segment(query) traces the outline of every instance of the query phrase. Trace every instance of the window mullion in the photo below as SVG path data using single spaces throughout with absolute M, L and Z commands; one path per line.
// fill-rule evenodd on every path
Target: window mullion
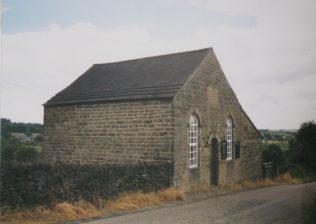
M 198 166 L 198 120 L 196 116 L 195 115 L 191 115 L 190 119 L 189 134 L 189 168 L 194 168 Z

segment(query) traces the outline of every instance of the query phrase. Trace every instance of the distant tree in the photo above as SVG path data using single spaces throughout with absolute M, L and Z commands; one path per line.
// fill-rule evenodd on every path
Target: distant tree
M 27 127 L 25 132 L 24 133 L 25 135 L 30 137 L 31 135 L 32 137 L 32 133 L 31 130 Z
M 15 151 L 15 146 L 8 140 L 2 137 L 1 140 L 1 160 L 11 160 L 13 159 L 13 155 Z
M 274 136 L 275 140 L 279 141 L 283 141 L 283 139 L 282 135 L 277 134 Z
M 294 139 L 292 139 L 289 143 L 289 149 L 287 153 L 287 157 L 288 156 L 290 161 L 292 162 L 301 164 L 307 167 L 316 171 L 316 125 L 314 121 L 310 121 L 302 124 L 296 134 Z
M 6 139 L 10 138 L 10 128 L 12 124 L 10 120 L 9 119 L 1 118 L 1 137 L 5 138 Z
M 14 154 L 18 147 L 19 147 L 20 143 L 16 138 L 12 137 L 11 137 L 8 139 L 6 139 L 2 137 L 1 140 L 1 160 L 10 160 L 14 159 Z
M 42 133 L 43 131 L 43 126 L 42 124 L 34 123 L 27 123 L 26 125 L 30 130 L 32 133 Z
M 263 149 L 262 156 L 263 162 L 274 162 L 274 164 L 279 165 L 285 161 L 285 157 L 283 152 L 281 148 L 278 145 L 274 144 L 269 144 L 268 146 Z
M 35 139 L 37 142 L 43 142 L 44 140 L 44 139 L 43 135 L 39 134 L 41 135 L 37 135 Z
M 272 138 L 270 133 L 266 133 L 262 136 L 267 140 L 271 140 Z
M 18 132 L 22 133 L 26 132 L 26 128 L 25 124 L 20 122 L 18 123 L 14 123 L 16 122 L 12 123 L 10 130 L 12 132 Z
M 16 137 L 11 136 L 11 132 L 17 132 L 24 133 L 29 136 L 31 136 L 33 132 L 38 133 L 42 132 L 42 125 L 40 124 L 26 123 L 28 124 L 22 123 L 12 123 L 9 119 L 1 118 L 1 160 L 10 160 L 27 161 L 31 161 L 37 158 L 38 152 L 35 147 L 28 143 L 24 143 L 15 138 Z
M 9 127 L 10 132 L 15 132 L 24 133 L 28 130 L 33 133 L 42 133 L 43 129 L 43 125 L 42 124 L 34 123 L 21 123 L 23 122 L 16 123 L 14 122 L 10 124 L 10 129 Z

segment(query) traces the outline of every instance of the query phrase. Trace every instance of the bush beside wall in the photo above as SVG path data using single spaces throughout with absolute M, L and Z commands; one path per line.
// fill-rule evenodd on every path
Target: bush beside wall
M 126 165 L 87 165 L 58 163 L 54 164 L 33 163 L 1 162 L 1 182 L 0 205 L 1 209 L 21 207 L 32 207 L 37 205 L 50 206 L 57 202 L 64 201 L 75 201 L 81 199 L 92 201 L 99 198 L 107 199 L 117 195 L 122 192 L 133 191 L 141 191 L 145 192 L 152 191 L 156 191 L 165 188 L 170 187 L 171 179 L 173 175 L 173 163 L 167 163 L 144 164 Z

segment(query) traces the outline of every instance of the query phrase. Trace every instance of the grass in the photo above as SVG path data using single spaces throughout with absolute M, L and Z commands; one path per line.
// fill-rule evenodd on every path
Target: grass
M 97 198 L 91 203 L 83 201 L 72 203 L 65 202 L 57 204 L 56 206 L 51 209 L 40 207 L 30 210 L 17 211 L 6 214 L 0 216 L 0 222 L 4 224 L 51 224 L 62 223 L 66 221 L 72 221 L 103 216 L 116 212 L 125 211 L 130 211 L 142 208 L 161 205 L 173 201 L 185 199 L 185 192 L 174 188 L 169 188 L 156 192 L 145 193 L 139 192 L 133 192 L 120 194 L 117 198 L 110 200 L 106 200 Z M 303 182 L 297 178 L 293 178 L 288 172 L 274 179 L 268 179 L 252 181 L 250 180 L 245 180 L 239 183 L 229 184 L 220 187 L 231 190 L 238 190 L 286 184 L 297 184 Z M 196 187 L 192 188 L 192 192 L 209 192 L 215 190 L 208 186 L 203 187 Z M 315 196 L 312 201 L 304 207 L 315 208 Z
M 128 211 L 146 207 L 154 206 L 177 200 L 184 200 L 185 196 L 184 192 L 173 188 L 169 188 L 158 192 L 144 193 L 140 192 L 126 193 L 119 195 L 116 199 L 110 200 L 97 199 L 92 203 L 81 201 L 73 203 L 64 202 L 57 204 L 53 209 L 48 209 L 40 207 L 30 210 L 17 211 L 0 216 L 0 222 L 3 224 L 7 223 L 8 224 L 51 224 L 62 223 L 66 221 L 71 221 L 102 216 L 119 211 Z
M 271 140 L 266 140 L 268 141 L 263 141 L 262 143 L 262 147 L 265 148 L 267 148 L 268 145 L 275 144 L 279 146 L 282 150 L 284 152 L 288 150 L 289 149 L 289 145 L 288 141 L 283 140 L 285 141 Z
M 165 203 L 178 200 L 183 200 L 185 199 L 185 195 L 183 191 L 178 190 L 174 188 L 169 188 L 156 193 L 149 193 L 145 194 L 140 192 L 136 192 L 127 194 L 122 194 L 116 199 L 105 204 L 105 208 L 109 211 L 113 212 L 118 211 L 131 210 L 138 209 L 144 207 L 160 205 L 164 203 Z
M 35 149 L 38 153 L 41 153 L 43 149 L 43 146 L 41 145 L 32 145 L 33 149 L 34 147 Z
M 268 179 L 252 180 L 246 180 L 242 181 L 239 183 L 226 184 L 221 186 L 223 188 L 233 190 L 251 189 L 253 188 L 264 187 L 280 185 L 285 184 L 299 184 L 303 182 L 299 179 L 295 178 L 289 173 L 284 173 L 286 174 L 281 175 L 278 177 L 273 179 L 267 178 Z

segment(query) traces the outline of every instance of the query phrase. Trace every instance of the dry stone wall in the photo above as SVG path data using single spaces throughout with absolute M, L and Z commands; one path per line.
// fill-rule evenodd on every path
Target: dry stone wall
M 38 205 L 51 206 L 58 202 L 69 201 L 75 201 L 82 199 L 93 202 L 99 198 L 107 199 L 115 196 L 122 192 L 135 191 L 142 191 L 146 192 L 159 190 L 170 186 L 170 181 L 173 175 L 173 164 L 169 163 L 164 163 L 148 164 L 144 163 L 131 165 L 88 165 L 56 163 L 54 164 L 7 162 L 3 161 L 1 164 L 1 173 L 0 210 L 4 211 L 19 207 L 33 207 Z

